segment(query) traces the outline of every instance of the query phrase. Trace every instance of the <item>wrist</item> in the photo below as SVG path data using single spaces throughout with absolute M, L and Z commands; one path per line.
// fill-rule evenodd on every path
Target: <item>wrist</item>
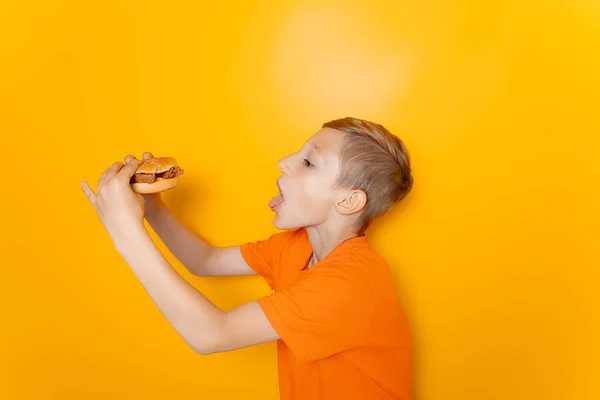
M 145 214 L 148 215 L 156 214 L 160 212 L 164 205 L 161 198 L 159 197 L 152 196 L 144 199 L 145 201 L 144 207 L 145 209 Z
M 133 248 L 137 248 L 144 239 L 148 234 L 142 222 L 141 224 L 133 224 L 124 229 L 111 235 L 114 243 L 115 247 L 120 254 L 123 255 L 129 250 Z

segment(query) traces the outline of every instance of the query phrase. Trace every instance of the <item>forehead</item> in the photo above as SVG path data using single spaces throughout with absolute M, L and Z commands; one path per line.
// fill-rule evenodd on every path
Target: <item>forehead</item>
M 325 156 L 337 156 L 340 152 L 343 145 L 344 133 L 338 130 L 331 128 L 323 128 L 316 133 L 305 143 L 311 147 L 316 147 L 321 150 L 321 153 Z

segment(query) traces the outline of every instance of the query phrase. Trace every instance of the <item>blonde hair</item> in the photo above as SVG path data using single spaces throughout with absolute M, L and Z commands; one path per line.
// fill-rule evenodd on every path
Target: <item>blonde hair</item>
M 375 219 L 382 215 L 396 203 L 402 200 L 411 190 L 413 183 L 409 154 L 401 140 L 381 125 L 361 119 L 348 117 L 330 121 L 323 124 L 323 128 L 332 128 L 345 133 L 344 143 L 340 155 L 340 173 L 334 187 L 339 188 L 363 190 L 367 196 L 367 202 L 359 218 L 358 225 L 358 234 L 362 235 Z

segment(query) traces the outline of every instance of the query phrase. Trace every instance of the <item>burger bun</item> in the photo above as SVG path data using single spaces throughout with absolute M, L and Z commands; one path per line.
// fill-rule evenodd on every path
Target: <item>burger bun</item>
M 171 189 L 175 187 L 179 184 L 179 177 L 175 177 L 170 179 L 166 179 L 158 178 L 155 182 L 151 183 L 132 183 L 131 186 L 133 191 L 140 194 L 150 194 L 162 192 Z

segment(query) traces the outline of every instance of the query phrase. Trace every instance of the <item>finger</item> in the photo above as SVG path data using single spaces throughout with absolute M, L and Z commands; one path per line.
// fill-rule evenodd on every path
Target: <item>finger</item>
M 119 163 L 117 162 L 110 167 L 106 168 L 98 180 L 98 187 L 103 184 L 106 180 L 106 178 L 111 171 L 111 169 L 115 167 L 115 164 Z
M 151 154 L 153 153 L 148 152 L 144 152 L 142 156 L 142 159 L 145 160 L 155 157 Z
M 124 160 L 125 163 L 128 163 L 131 159 L 135 159 L 136 157 L 133 155 L 130 154 L 126 156 Z
M 81 187 L 84 193 L 92 205 L 95 207 L 96 203 L 96 200 L 97 196 L 87 183 L 88 182 L 81 182 Z
M 98 181 L 97 186 L 98 187 L 100 187 L 105 180 L 106 176 L 110 170 L 110 166 L 108 169 L 107 167 L 101 175 Z
M 133 159 L 132 160 L 123 166 L 118 173 L 118 178 L 126 182 L 130 182 L 131 178 L 135 173 L 135 172 L 139 166 L 142 162 L 141 160 Z
M 103 183 L 109 181 L 114 178 L 124 165 L 121 161 L 117 161 L 108 169 L 104 178 Z

